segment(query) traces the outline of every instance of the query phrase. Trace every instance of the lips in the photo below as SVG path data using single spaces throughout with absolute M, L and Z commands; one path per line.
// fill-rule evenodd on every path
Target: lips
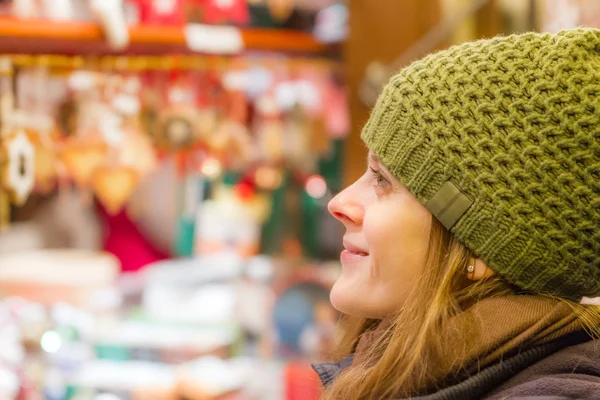
M 344 240 L 343 245 L 345 249 L 341 252 L 340 258 L 341 262 L 345 264 L 356 262 L 362 260 L 370 254 L 363 249 L 353 244 L 346 240 Z
M 368 251 L 365 250 L 359 247 L 354 245 L 348 241 L 344 240 L 343 243 L 344 248 L 351 253 L 363 256 L 365 256 L 369 255 Z

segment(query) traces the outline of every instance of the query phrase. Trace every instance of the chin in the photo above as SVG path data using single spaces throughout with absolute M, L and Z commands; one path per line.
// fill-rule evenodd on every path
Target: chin
M 378 319 L 380 318 L 369 305 L 364 302 L 365 298 L 360 295 L 366 289 L 361 285 L 357 285 L 342 276 L 341 278 L 336 281 L 332 288 L 330 295 L 330 301 L 333 307 L 340 312 L 347 315 L 364 318 L 371 318 Z

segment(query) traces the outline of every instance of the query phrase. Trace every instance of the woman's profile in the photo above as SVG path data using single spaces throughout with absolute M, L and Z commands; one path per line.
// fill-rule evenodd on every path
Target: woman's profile
M 576 29 L 553 34 L 528 33 L 462 44 L 430 55 L 404 68 L 386 85 L 361 135 L 369 151 L 366 173 L 332 200 L 328 209 L 345 227 L 342 273 L 329 296 L 334 307 L 345 315 L 336 360 L 314 366 L 325 387 L 322 399 L 546 399 L 569 398 L 600 399 L 600 219 L 600 30 Z

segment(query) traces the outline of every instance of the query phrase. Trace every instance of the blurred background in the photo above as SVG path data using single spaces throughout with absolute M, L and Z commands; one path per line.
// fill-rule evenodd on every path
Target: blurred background
M 316 400 L 322 389 L 309 363 L 331 359 L 339 316 L 328 301 L 329 289 L 339 274 L 342 227 L 326 212 L 327 201 L 364 171 L 366 151 L 358 135 L 384 82 L 404 65 L 428 53 L 467 40 L 526 31 L 553 32 L 582 25 L 600 28 L 600 2 L 596 0 L 0 0 L 0 399 L 105 400 L 189 399 Z

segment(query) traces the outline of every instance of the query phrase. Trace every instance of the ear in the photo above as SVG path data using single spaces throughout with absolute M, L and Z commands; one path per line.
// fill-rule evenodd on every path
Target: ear
M 486 278 L 493 276 L 496 274 L 483 260 L 479 259 L 470 259 L 469 265 L 474 267 L 473 272 L 467 273 L 467 278 L 472 281 L 479 281 Z

